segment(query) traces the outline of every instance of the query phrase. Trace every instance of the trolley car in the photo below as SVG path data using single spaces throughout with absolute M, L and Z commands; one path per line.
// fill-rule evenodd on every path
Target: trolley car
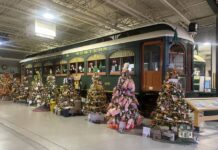
M 92 73 L 97 70 L 101 76 L 102 81 L 107 92 L 111 92 L 114 86 L 116 86 L 119 75 L 120 75 L 123 64 L 127 62 L 129 63 L 129 70 L 135 82 L 136 88 L 136 93 L 147 93 L 160 91 L 162 83 L 165 78 L 168 68 L 172 67 L 178 71 L 179 73 L 182 84 L 186 92 L 192 92 L 193 43 L 193 39 L 187 31 L 180 27 L 165 23 L 159 23 L 136 29 L 104 37 L 86 41 L 63 47 L 52 49 L 27 56 L 24 60 L 20 61 L 22 68 L 21 76 L 28 76 L 31 81 L 36 71 L 40 71 L 44 80 L 44 81 L 51 68 L 56 77 L 58 85 L 61 85 L 64 78 L 70 75 L 77 74 L 81 74 L 81 89 L 85 90 L 90 86 Z
M 191 77 L 192 73 L 193 45 L 193 39 L 188 32 L 181 28 L 165 23 L 160 23 L 108 36 L 87 41 L 79 43 L 34 54 L 28 56 L 23 60 L 21 62 L 23 68 L 22 75 L 30 76 L 30 81 L 37 70 L 40 71 L 44 79 L 51 68 L 57 77 L 57 84 L 61 86 L 63 78 L 69 75 L 76 74 L 82 75 L 82 82 L 81 89 L 85 90 L 89 87 L 91 80 L 90 79 L 94 69 L 98 71 L 104 84 L 104 86 L 107 92 L 111 92 L 116 83 L 121 71 L 123 64 L 127 62 L 131 65 L 129 69 L 136 84 L 136 93 L 143 92 L 143 93 L 152 92 L 156 92 L 160 90 L 162 83 L 165 78 L 166 72 L 169 66 L 173 67 L 179 72 L 181 81 L 186 92 L 190 92 L 192 89 L 192 81 Z M 175 41 L 176 31 L 178 39 Z

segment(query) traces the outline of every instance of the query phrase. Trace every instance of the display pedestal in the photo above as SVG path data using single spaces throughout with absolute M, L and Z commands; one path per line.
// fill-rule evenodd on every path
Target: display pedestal
M 194 126 L 199 132 L 200 130 L 200 124 L 205 121 L 209 121 L 218 120 L 218 115 L 205 116 L 204 113 L 206 111 L 218 111 L 218 97 L 213 97 L 209 98 L 187 98 L 185 99 L 190 106 L 194 109 Z

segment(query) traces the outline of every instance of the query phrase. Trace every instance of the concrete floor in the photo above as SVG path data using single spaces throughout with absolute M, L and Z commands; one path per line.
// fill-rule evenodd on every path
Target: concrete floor
M 33 107 L 28 107 L 25 105 L 20 104 L 16 104 L 9 102 L 0 102 L 0 150 L 42 150 L 46 149 L 57 150 L 218 150 L 217 142 L 218 142 L 218 122 L 207 123 L 207 127 L 203 129 L 201 135 L 199 144 L 182 145 L 165 143 L 154 141 L 152 139 L 143 137 L 139 135 L 127 134 L 120 134 L 114 130 L 107 128 L 105 124 L 93 124 L 87 121 L 85 117 L 74 117 L 66 118 L 59 116 L 57 116 L 50 112 L 32 112 Z

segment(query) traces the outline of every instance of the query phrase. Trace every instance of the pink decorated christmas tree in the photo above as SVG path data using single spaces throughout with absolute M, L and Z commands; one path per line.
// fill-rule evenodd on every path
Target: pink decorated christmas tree
M 137 125 L 140 125 L 142 121 L 142 116 L 139 114 L 138 109 L 138 101 L 135 95 L 135 84 L 129 73 L 128 69 L 129 65 L 127 62 L 123 67 L 122 74 L 119 78 L 117 86 L 114 88 L 111 102 L 109 105 L 106 117 L 108 121 L 108 127 L 118 129 L 123 131 L 123 130 L 127 129 L 128 130 L 133 128 Z

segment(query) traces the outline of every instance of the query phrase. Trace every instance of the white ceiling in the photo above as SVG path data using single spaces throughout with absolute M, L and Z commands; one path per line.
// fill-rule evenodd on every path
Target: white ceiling
M 211 29 L 215 29 L 215 16 L 213 12 L 210 8 L 206 0 L 0 0 L 0 38 L 5 39 L 8 43 L 2 48 L 7 47 L 8 51 L 13 51 L 36 52 L 72 44 L 81 41 L 127 30 L 157 22 L 168 22 L 182 25 L 186 28 L 189 22 L 197 22 L 200 26 L 200 30 Z M 57 17 L 53 22 L 57 25 L 57 36 L 54 40 L 38 37 L 34 35 L 33 27 L 35 18 L 42 18 L 41 14 L 48 10 Z

